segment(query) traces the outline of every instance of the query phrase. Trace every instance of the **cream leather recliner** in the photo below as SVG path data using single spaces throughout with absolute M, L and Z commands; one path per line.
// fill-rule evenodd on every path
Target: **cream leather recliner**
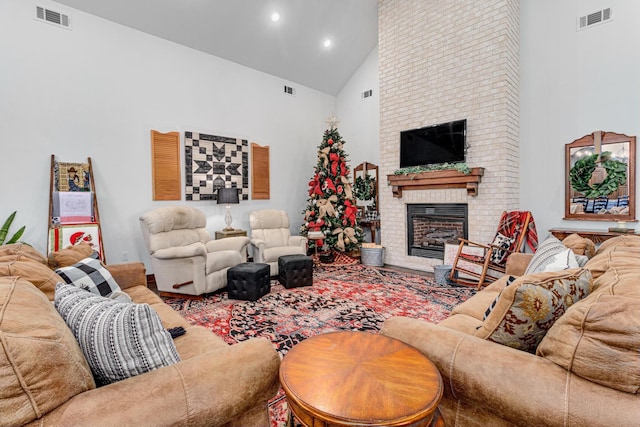
M 206 229 L 206 217 L 201 211 L 192 207 L 175 206 L 159 208 L 144 214 L 139 218 L 145 243 L 149 253 L 158 291 L 196 295 L 213 292 L 227 286 L 227 269 L 246 261 L 246 247 L 249 242 L 249 237 L 232 237 L 213 241 Z
M 286 211 L 273 209 L 264 209 L 251 212 L 249 217 L 251 232 L 251 244 L 253 248 L 253 254 L 254 262 L 259 263 L 265 263 L 270 265 L 270 275 L 274 276 L 278 275 L 278 258 L 283 255 L 306 254 L 307 250 L 307 238 L 303 236 L 292 236 L 289 229 L 290 223 Z

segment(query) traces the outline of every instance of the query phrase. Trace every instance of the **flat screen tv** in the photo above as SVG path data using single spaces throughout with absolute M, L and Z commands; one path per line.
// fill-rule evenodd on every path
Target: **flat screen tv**
M 465 162 L 466 149 L 466 119 L 429 126 L 417 129 L 401 131 L 400 136 L 400 167 L 424 166 L 433 164 Z

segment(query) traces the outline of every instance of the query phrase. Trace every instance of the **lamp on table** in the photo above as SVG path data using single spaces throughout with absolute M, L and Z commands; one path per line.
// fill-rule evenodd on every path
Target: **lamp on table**
M 226 227 L 222 230 L 226 231 L 230 231 L 234 230 L 231 225 L 232 221 L 231 210 L 231 204 L 239 204 L 239 196 L 237 188 L 219 188 L 217 196 L 217 204 L 226 204 L 226 212 L 225 219 Z

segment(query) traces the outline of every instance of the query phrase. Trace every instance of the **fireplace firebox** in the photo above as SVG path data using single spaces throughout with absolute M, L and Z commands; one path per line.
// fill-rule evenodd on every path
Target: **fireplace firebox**
M 468 209 L 467 204 L 407 204 L 408 244 L 408 255 L 443 260 L 445 244 L 459 244 L 458 238 L 468 238 Z

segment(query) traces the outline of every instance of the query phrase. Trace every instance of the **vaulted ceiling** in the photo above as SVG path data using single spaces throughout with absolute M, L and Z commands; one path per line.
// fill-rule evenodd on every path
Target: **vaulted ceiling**
M 377 0 L 82 0 L 56 0 L 59 3 L 97 16 L 234 62 L 285 79 L 286 83 L 299 84 L 333 95 L 337 94 L 378 42 L 377 27 Z M 276 23 L 270 19 L 275 11 L 281 16 Z M 331 39 L 331 47 L 323 46 L 326 39 Z

